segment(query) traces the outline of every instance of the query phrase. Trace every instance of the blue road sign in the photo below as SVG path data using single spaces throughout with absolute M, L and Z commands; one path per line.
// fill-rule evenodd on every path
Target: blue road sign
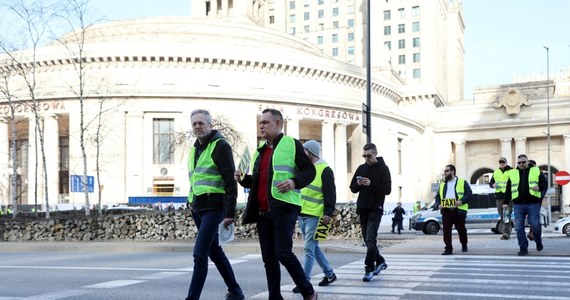
M 84 185 L 82 181 L 82 175 L 70 175 L 71 192 L 84 192 Z M 93 191 L 94 193 L 94 176 L 87 176 L 87 191 L 92 193 Z

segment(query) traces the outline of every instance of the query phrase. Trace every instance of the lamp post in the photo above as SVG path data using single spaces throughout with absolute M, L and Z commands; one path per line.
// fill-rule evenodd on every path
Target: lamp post
M 547 180 L 548 184 L 547 191 L 547 224 L 550 224 L 551 220 L 551 190 L 552 185 L 551 162 L 551 146 L 550 123 L 550 108 L 549 101 L 550 103 L 549 87 L 550 83 L 549 82 L 549 47 L 543 46 L 546 50 L 547 58 L 547 170 L 548 176 Z
M 366 39 L 367 46 L 366 47 L 366 71 L 367 69 L 366 78 L 366 110 L 365 114 L 366 122 L 366 137 L 367 143 L 371 143 L 371 96 L 371 4 L 370 6 L 371 0 L 367 0 L 366 3 L 367 4 L 366 15 L 367 20 L 366 22 L 367 26 Z

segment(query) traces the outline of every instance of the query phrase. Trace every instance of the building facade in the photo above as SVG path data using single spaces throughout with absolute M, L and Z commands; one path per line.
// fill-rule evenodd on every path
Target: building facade
M 38 83 L 33 100 L 23 76 L 33 75 L 28 67 L 25 75 L 18 71 L 22 65 L 2 57 L 0 69 L 9 79 L 3 88 L 9 87 L 10 94 L 0 98 L 0 192 L 2 204 L 8 204 L 11 177 L 17 174 L 18 203 L 23 204 L 57 205 L 80 207 L 84 202 L 84 193 L 77 192 L 74 180 L 84 174 L 83 151 L 79 142 L 83 136 L 88 175 L 93 177 L 93 191 L 88 193 L 93 204 L 100 194 L 104 205 L 123 203 L 134 197 L 176 196 L 185 197 L 189 189 L 186 160 L 188 147 L 192 144 L 190 114 L 193 109 L 207 109 L 243 136 L 235 147 L 235 160 L 238 165 L 245 147 L 253 152 L 259 142 L 258 120 L 262 110 L 269 107 L 279 109 L 285 117 L 285 133 L 301 140 L 314 139 L 322 143 L 322 155 L 335 172 L 338 202 L 348 202 L 357 198 L 348 190 L 348 183 L 362 159 L 360 155 L 366 139 L 361 126 L 361 106 L 366 93 L 366 72 L 361 66 L 334 59 L 317 45 L 292 35 L 259 25 L 264 19 L 263 1 L 192 1 L 204 4 L 201 10 L 225 12 L 218 16 L 138 19 L 101 24 L 90 27 L 85 40 L 85 51 L 83 57 L 71 57 L 62 45 L 49 45 L 37 49 L 34 73 Z M 421 84 L 410 84 L 375 73 L 372 79 L 372 139 L 392 171 L 393 193 L 387 197 L 387 203 L 427 201 L 433 197 L 432 185 L 439 182 L 444 165 L 451 163 L 457 165 L 458 175 L 473 183 L 485 183 L 487 174 L 498 167 L 497 158 L 504 156 L 513 164 L 520 153 L 526 153 L 545 170 L 549 156 L 552 170 L 570 170 L 570 118 L 566 112 L 570 108 L 568 79 L 563 76 L 549 82 L 539 81 L 483 87 L 476 90 L 473 101 L 447 103 L 435 87 Z M 84 102 L 79 101 L 75 69 L 77 61 L 85 62 Z M 569 200 L 560 200 L 568 188 L 556 187 L 553 205 L 562 210 L 570 204 Z M 550 144 L 545 134 L 547 127 L 547 107 L 550 112 Z M 12 136 L 17 146 L 16 159 L 10 153 Z M 21 52 L 18 57 L 30 57 L 31 50 Z M 245 202 L 245 191 L 240 191 L 239 202 Z M 63 42 L 72 39 L 73 35 L 62 37 Z

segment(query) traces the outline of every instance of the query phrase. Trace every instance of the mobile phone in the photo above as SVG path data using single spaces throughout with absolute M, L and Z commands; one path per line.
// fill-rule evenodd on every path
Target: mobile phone
M 364 177 L 360 176 L 356 176 L 357 181 L 358 180 L 360 180 Z

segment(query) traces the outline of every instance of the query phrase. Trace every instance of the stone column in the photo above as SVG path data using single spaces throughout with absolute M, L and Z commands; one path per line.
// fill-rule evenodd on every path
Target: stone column
M 0 190 L 0 198 L 1 196 L 0 204 L 8 204 L 8 201 L 10 201 L 9 192 L 10 182 L 9 178 L 12 173 L 11 167 L 9 169 L 10 157 L 10 137 L 8 128 L 9 122 L 7 119 L 0 118 L 0 187 L 7 187 L 4 189 Z
M 500 149 L 501 157 L 505 157 L 507 159 L 507 163 L 512 166 L 513 166 L 513 157 L 511 143 L 512 145 L 512 138 L 501 138 L 500 141 Z M 514 160 L 514 161 L 516 165 L 516 160 Z M 495 158 L 496 160 L 499 158 Z
M 27 199 L 22 199 L 22 204 L 33 204 L 36 197 L 36 190 L 40 190 L 42 188 L 38 185 L 36 189 L 36 182 L 35 177 L 36 169 L 36 126 L 35 117 L 33 114 L 29 114 L 28 117 L 29 128 L 28 133 L 28 158 L 27 183 L 24 183 L 24 187 L 27 192 Z M 38 205 L 39 203 L 41 208 L 42 201 L 38 197 Z M 38 169 L 38 175 L 42 173 Z
M 126 173 L 126 195 L 146 195 L 143 184 L 143 164 L 140 163 L 143 161 L 143 151 L 144 147 L 143 138 L 143 125 L 144 113 L 141 111 L 128 111 L 126 118 L 126 135 L 129 141 L 126 145 L 125 153 L 126 153 L 125 159 Z
M 515 142 L 515 154 L 513 159 L 514 159 L 512 167 L 515 168 L 516 164 L 516 160 L 518 155 L 522 154 L 526 154 L 527 149 L 526 148 L 526 137 L 517 137 L 519 138 L 514 138 Z
M 286 129 L 286 135 L 287 135 L 296 139 L 299 139 L 299 119 L 295 117 L 289 117 L 287 118 Z
M 570 213 L 570 183 L 563 186 L 562 187 L 561 212 L 560 210 L 560 214 Z M 564 170 L 570 173 L 570 134 L 565 134 L 563 136 L 564 146 L 563 144 L 564 150 L 563 158 L 564 164 Z
M 343 123 L 337 123 L 335 130 L 335 167 L 334 171 L 335 175 L 335 181 L 337 193 L 337 202 L 346 202 L 350 197 L 348 194 L 347 164 L 347 124 Z
M 46 158 L 46 162 L 48 194 L 48 199 L 50 207 L 55 207 L 59 202 L 59 137 L 57 116 L 54 114 L 48 114 L 43 117 L 44 123 L 44 146 Z
M 326 161 L 333 171 L 336 171 L 335 164 L 335 142 L 334 123 L 325 120 L 322 124 L 322 139 L 321 148 L 322 158 Z
M 214 18 L 218 16 L 217 14 L 218 12 L 217 1 L 215 0 L 211 1 L 210 2 L 210 7 L 211 11 L 210 12 L 209 17 L 213 17 Z
M 457 176 L 466 180 L 470 180 L 469 179 L 465 177 L 467 172 L 466 167 L 467 169 L 466 160 L 466 141 L 454 141 L 455 149 L 455 158 L 456 176 Z

